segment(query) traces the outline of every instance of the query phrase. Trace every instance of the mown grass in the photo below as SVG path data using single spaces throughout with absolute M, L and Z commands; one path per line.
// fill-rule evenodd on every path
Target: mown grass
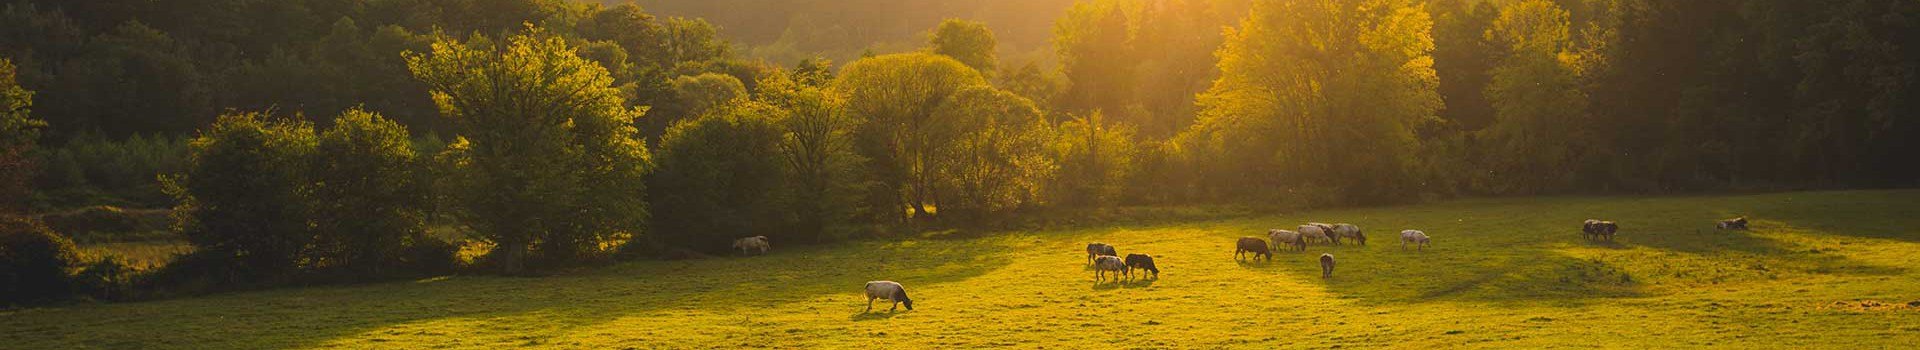
M 1920 190 L 1766 194 L 1738 196 L 1487 199 L 1401 207 L 1316 211 L 1175 224 L 858 243 L 782 249 L 769 256 L 630 263 L 576 274 L 544 278 L 454 277 L 372 285 L 278 290 L 132 304 L 87 304 L 0 312 L 0 343 L 12 348 L 486 348 L 526 346 L 572 348 L 971 348 L 1242 348 L 1309 347 L 1506 348 L 1573 347 L 1630 348 L 1904 348 L 1920 342 L 1920 306 L 1920 250 Z M 1353 222 L 1369 229 L 1371 247 L 1312 246 L 1307 253 L 1281 252 L 1271 263 L 1235 261 L 1233 239 L 1307 221 Z M 1123 253 L 1145 252 L 1158 256 L 1162 277 L 1096 285 L 1084 264 L 1083 245 L 1091 240 L 1112 243 Z M 882 279 L 902 281 L 917 299 L 915 311 L 863 313 L 862 282 Z M 1620 221 L 1622 235 L 1613 243 L 1586 243 L 1578 233 L 1578 221 L 1591 217 Z M 1434 246 L 1424 252 L 1400 250 L 1394 232 L 1415 227 L 1434 235 Z M 1714 231 L 1713 220 L 1738 214 L 1755 218 L 1752 231 Z M 1334 278 L 1321 279 L 1315 257 L 1330 251 L 1339 261 Z

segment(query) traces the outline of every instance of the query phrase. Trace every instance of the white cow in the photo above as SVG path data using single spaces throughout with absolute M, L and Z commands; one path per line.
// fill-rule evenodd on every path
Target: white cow
M 1423 250 L 1424 247 L 1430 245 L 1430 237 L 1422 231 L 1416 230 L 1404 230 L 1401 235 L 1402 241 L 1402 247 L 1403 251 L 1407 243 L 1414 243 L 1418 250 Z

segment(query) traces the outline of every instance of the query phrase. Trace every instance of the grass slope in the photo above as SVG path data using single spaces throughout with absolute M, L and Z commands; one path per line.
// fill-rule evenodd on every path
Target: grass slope
M 522 346 L 577 348 L 843 348 L 847 347 L 946 348 L 1002 346 L 1028 348 L 1236 348 L 1313 347 L 1900 348 L 1920 342 L 1920 338 L 1920 278 L 1920 190 L 1798 193 L 1721 197 L 1633 197 L 1470 200 L 1415 206 L 1310 212 L 1170 225 L 1006 234 L 980 238 L 936 238 L 785 249 L 766 257 L 631 263 L 574 275 L 543 278 L 456 277 L 380 285 L 292 289 L 133 304 L 91 304 L 0 312 L 0 343 L 9 348 L 483 348 Z M 1238 262 L 1231 257 L 1234 238 L 1309 221 L 1356 222 L 1370 231 L 1371 247 L 1310 247 L 1309 253 L 1282 253 L 1271 262 Z M 1083 245 L 1090 240 L 1112 243 L 1123 253 L 1157 254 L 1163 274 L 1159 280 L 1096 284 L 1084 266 Z M 881 279 L 904 282 L 916 300 L 917 311 L 863 313 L 862 282 Z M 1620 241 L 1599 245 L 1579 239 L 1578 222 L 1592 216 L 1620 221 Z M 1394 233 L 1403 228 L 1421 228 L 1434 236 L 1434 247 L 1424 252 L 1401 251 Z M 1712 220 L 1737 215 L 1753 217 L 1753 232 L 1714 231 Z M 1322 280 L 1314 258 L 1329 251 L 1340 260 L 1335 278 Z

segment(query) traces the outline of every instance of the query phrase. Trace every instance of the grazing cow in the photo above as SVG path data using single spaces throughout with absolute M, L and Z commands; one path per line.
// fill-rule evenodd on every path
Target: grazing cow
M 1402 248 L 1403 250 L 1408 243 L 1412 243 L 1416 245 L 1417 250 L 1423 250 L 1424 246 L 1430 245 L 1430 237 L 1422 231 L 1416 230 L 1404 230 L 1402 233 Z
M 1108 255 L 1102 255 L 1095 258 L 1094 267 L 1096 274 L 1096 282 L 1102 281 L 1105 274 L 1111 272 L 1114 276 L 1114 280 L 1118 281 L 1121 275 L 1127 266 L 1119 257 Z
M 1108 244 L 1097 242 L 1087 244 L 1088 263 L 1092 264 L 1095 258 L 1102 255 L 1117 256 L 1116 248 Z
M 1159 272 L 1155 264 L 1153 257 L 1145 254 L 1130 254 L 1125 257 L 1126 274 L 1131 279 L 1131 271 L 1136 268 L 1144 270 L 1143 275 L 1148 272 L 1152 273 L 1153 278 L 1156 279 Z
M 1366 242 L 1366 238 L 1360 228 L 1356 225 L 1345 223 L 1334 224 L 1331 230 L 1336 238 L 1350 241 L 1358 244 L 1364 246 Z
M 1735 218 L 1727 219 L 1719 221 L 1717 225 L 1717 229 L 1728 230 L 1748 230 L 1748 220 L 1744 217 L 1737 217 Z
M 1334 232 L 1334 225 L 1317 222 L 1309 222 L 1307 225 L 1315 226 L 1319 228 L 1322 233 L 1326 236 L 1325 240 L 1329 241 L 1334 245 L 1341 245 L 1342 238 Z
M 1237 242 L 1235 257 L 1238 261 L 1244 253 L 1250 252 L 1254 253 L 1253 259 L 1257 260 L 1264 255 L 1269 262 L 1272 258 L 1272 254 L 1268 247 L 1267 242 L 1256 237 L 1241 237 Z
M 1305 251 L 1305 237 L 1301 234 L 1294 231 L 1278 229 L 1270 229 L 1269 233 L 1269 237 L 1276 251 L 1291 245 L 1294 249 L 1301 251 Z
M 752 251 L 756 251 L 760 254 L 765 255 L 770 249 L 770 244 L 767 236 L 754 236 L 737 239 L 733 242 L 733 247 L 740 250 L 743 255 L 747 255 Z
M 1326 242 L 1338 244 L 1331 236 L 1331 230 L 1321 226 L 1312 224 L 1298 226 L 1297 229 L 1300 234 L 1304 236 L 1304 240 L 1308 242 Z
M 1588 219 L 1583 222 L 1583 238 L 1591 240 L 1597 239 L 1607 235 L 1610 239 L 1610 234 L 1606 232 L 1608 225 L 1612 222 L 1595 219 Z
M 903 287 L 898 283 L 890 281 L 869 281 L 865 286 L 866 295 L 868 296 L 869 302 L 866 311 L 870 313 L 873 300 L 878 299 L 883 299 L 891 301 L 894 305 L 889 311 L 897 311 L 899 304 L 904 304 L 909 311 L 914 310 L 913 302 L 907 295 Z
M 1333 256 L 1329 253 L 1324 253 L 1319 259 L 1323 272 L 1323 278 L 1331 278 L 1333 271 L 1335 262 Z
M 1615 235 L 1618 229 L 1618 225 L 1614 222 L 1610 221 L 1601 221 L 1596 224 L 1596 234 L 1603 237 L 1608 241 L 1613 241 Z

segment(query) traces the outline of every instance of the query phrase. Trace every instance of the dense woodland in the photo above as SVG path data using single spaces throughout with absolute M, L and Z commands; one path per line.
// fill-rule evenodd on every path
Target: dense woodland
M 1903 0 L 1523 0 L 1081 0 L 1046 11 L 1009 11 L 988 0 L 946 4 L 961 19 L 888 17 L 906 1 L 868 8 L 799 1 L 641 3 L 748 24 L 736 29 L 693 17 L 658 16 L 636 3 L 609 5 L 559 0 L 364 0 L 12 1 L 0 7 L 0 98 L 0 183 L 10 210 L 33 212 L 96 204 L 176 208 L 174 229 L 199 249 L 150 281 L 269 281 L 301 276 L 447 270 L 454 247 L 422 235 L 431 225 L 453 225 L 490 248 L 474 269 L 515 273 L 686 251 L 721 252 L 731 238 L 765 234 L 786 242 L 823 242 L 928 227 L 966 227 L 1007 218 L 1120 205 L 1240 204 L 1287 207 L 1400 203 L 1447 196 L 1905 187 L 1920 184 L 1920 117 L 1920 3 Z M 977 15 L 1057 13 L 1036 31 L 1033 18 Z M 1007 23 L 1020 35 L 1005 37 L 992 23 Z M 907 25 L 913 44 L 893 46 Z M 21 222 L 8 231 L 46 231 Z

